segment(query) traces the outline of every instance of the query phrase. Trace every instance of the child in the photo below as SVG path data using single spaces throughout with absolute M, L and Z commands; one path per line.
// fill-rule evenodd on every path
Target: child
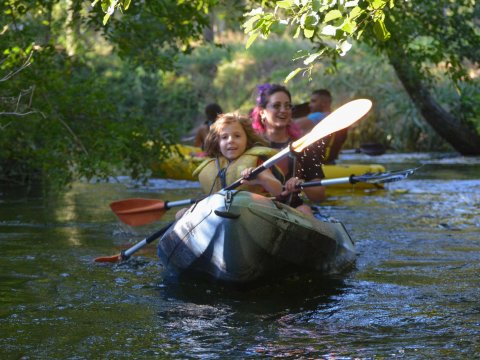
M 276 154 L 277 151 L 270 148 L 257 145 L 266 145 L 266 141 L 254 132 L 249 118 L 234 113 L 222 114 L 211 127 L 205 142 L 205 151 L 208 157 L 195 171 L 193 175 L 198 175 L 203 191 L 208 194 L 226 187 L 242 177 L 245 178 L 239 188 L 264 195 L 278 196 L 282 191 L 282 183 L 276 178 L 272 170 L 267 169 L 257 175 L 254 179 L 246 180 L 253 169 L 259 165 L 266 159 Z M 283 176 L 278 170 L 273 169 L 277 177 Z

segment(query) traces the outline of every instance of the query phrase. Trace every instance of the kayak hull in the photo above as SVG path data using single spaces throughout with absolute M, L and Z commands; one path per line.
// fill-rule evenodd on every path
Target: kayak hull
M 355 250 L 353 242 L 342 223 L 331 219 L 322 218 L 321 220 L 305 215 L 294 209 L 259 195 L 243 191 L 224 191 L 212 195 L 194 205 L 177 221 L 170 227 L 160 240 L 158 247 L 158 254 L 163 265 L 176 273 L 194 273 L 206 275 L 217 280 L 233 283 L 249 283 L 275 274 L 304 270 L 313 271 L 327 275 L 340 273 L 351 267 L 355 261 Z
M 202 155 L 200 148 L 184 145 L 176 145 L 180 155 L 176 154 L 172 155 L 169 159 L 165 159 L 153 166 L 153 175 L 157 177 L 174 179 L 179 180 L 184 180 L 197 181 L 198 179 L 191 174 L 196 168 L 205 158 L 198 155 Z M 366 173 L 373 173 L 386 171 L 382 165 L 378 164 L 338 164 L 334 165 L 321 165 L 327 179 L 346 177 L 353 175 L 362 175 Z M 376 184 L 358 183 L 353 186 L 356 188 L 380 188 L 383 186 Z M 352 188 L 352 184 L 335 184 L 334 188 Z

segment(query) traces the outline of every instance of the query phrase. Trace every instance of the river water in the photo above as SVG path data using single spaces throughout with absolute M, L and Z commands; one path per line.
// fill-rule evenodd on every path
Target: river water
M 387 190 L 367 192 L 356 190 L 334 191 L 322 207 L 323 214 L 341 219 L 355 241 L 358 254 L 356 268 L 342 277 L 323 279 L 311 274 L 299 275 L 249 289 L 234 289 L 202 280 L 168 278 L 155 257 L 155 246 L 150 245 L 125 263 L 115 265 L 93 263 L 95 257 L 114 254 L 140 240 L 173 218 L 174 209 L 156 224 L 134 229 L 121 224 L 109 210 L 109 202 L 130 197 L 147 197 L 168 200 L 196 197 L 200 191 L 196 183 L 153 179 L 149 186 L 133 185 L 124 179 L 111 183 L 78 183 L 58 198 L 45 198 L 40 189 L 2 188 L 0 199 L 0 359 L 117 359 L 122 358 L 195 359 L 289 358 L 294 359 L 480 359 L 480 158 L 466 158 L 443 154 L 388 154 L 374 158 L 352 155 L 343 159 L 347 162 L 378 162 L 393 170 L 423 165 L 413 177 L 387 185 Z

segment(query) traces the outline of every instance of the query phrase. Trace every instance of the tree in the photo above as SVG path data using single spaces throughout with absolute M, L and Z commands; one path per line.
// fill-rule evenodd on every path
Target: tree
M 287 76 L 286 82 L 301 72 L 311 75 L 316 62 L 328 57 L 335 64 L 336 58 L 346 55 L 355 40 L 365 42 L 375 49 L 386 54 L 410 97 L 425 119 L 453 148 L 465 155 L 480 155 L 480 99 L 478 79 L 478 66 L 480 46 L 478 28 L 480 10 L 474 0 L 445 0 L 434 2 L 427 0 L 405 1 L 383 0 L 360 0 L 348 1 L 326 0 L 304 0 L 258 1 L 252 0 L 247 2 L 250 10 L 246 12 L 247 21 L 242 25 L 249 36 L 247 48 L 260 36 L 267 38 L 273 33 L 289 32 L 293 38 L 302 37 L 312 40 L 312 50 L 297 58 L 303 59 L 303 65 L 295 69 Z M 443 69 L 450 79 L 453 92 L 446 101 L 439 98 L 436 87 L 438 69 Z M 130 0 L 101 0 L 104 9 L 108 8 L 111 15 L 115 9 L 125 10 L 130 4 Z M 208 2 L 192 0 L 191 4 L 203 4 Z M 209 6 L 216 6 L 216 1 L 210 1 Z M 177 0 L 178 6 L 186 1 Z M 108 13 L 104 20 L 108 20 Z
M 273 2 L 262 2 L 262 6 L 249 12 L 249 18 L 244 25 L 246 33 L 250 34 L 249 44 L 260 35 L 267 37 L 279 27 L 294 28 L 293 37 L 303 36 L 312 40 L 313 50 L 303 57 L 303 66 L 296 69 L 287 77 L 287 81 L 301 71 L 311 73 L 314 63 L 324 56 L 328 56 L 334 61 L 339 56 L 345 55 L 352 45 L 353 39 L 365 42 L 386 54 L 410 97 L 425 119 L 455 150 L 465 155 L 480 155 L 480 88 L 478 80 L 478 62 L 480 58 L 480 45 L 478 29 L 479 9 L 473 0 L 431 2 L 427 0 L 399 1 L 376 0 L 341 2 L 335 1 L 285 0 Z M 451 81 L 452 95 L 446 100 L 441 101 L 436 93 L 436 84 L 439 78 L 438 69 L 443 69 Z

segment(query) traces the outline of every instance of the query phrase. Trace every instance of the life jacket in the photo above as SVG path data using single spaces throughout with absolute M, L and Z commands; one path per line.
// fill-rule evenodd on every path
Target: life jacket
M 256 167 L 262 163 L 267 159 L 275 155 L 279 151 L 266 147 L 255 146 L 249 149 L 236 160 L 229 162 L 225 157 L 221 156 L 217 158 L 208 158 L 201 163 L 193 172 L 193 176 L 198 176 L 202 189 L 207 194 L 218 191 L 233 183 L 237 180 L 242 177 L 241 173 L 245 168 Z M 236 190 L 245 190 L 264 195 L 269 195 L 261 185 L 241 185 Z M 283 175 L 279 169 L 272 167 L 271 169 L 274 175 L 279 181 L 283 183 Z

